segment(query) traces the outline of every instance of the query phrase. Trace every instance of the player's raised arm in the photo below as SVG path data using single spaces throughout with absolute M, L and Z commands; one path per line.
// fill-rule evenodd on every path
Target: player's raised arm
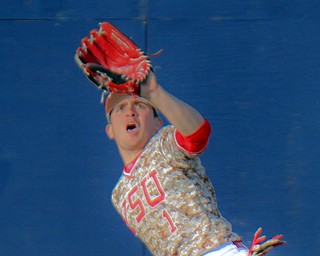
M 189 135 L 196 131 L 203 123 L 204 119 L 198 111 L 188 104 L 177 98 L 168 92 L 158 84 L 155 75 L 151 71 L 147 80 L 141 87 L 141 96 L 146 98 L 160 110 L 160 111 L 168 120 L 181 134 L 185 135 Z

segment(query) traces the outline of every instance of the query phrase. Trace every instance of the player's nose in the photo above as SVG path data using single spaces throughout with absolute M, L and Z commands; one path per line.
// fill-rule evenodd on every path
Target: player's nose
M 130 103 L 131 104 L 128 104 L 127 110 L 126 112 L 127 116 L 136 116 L 137 114 L 136 109 L 134 104 Z

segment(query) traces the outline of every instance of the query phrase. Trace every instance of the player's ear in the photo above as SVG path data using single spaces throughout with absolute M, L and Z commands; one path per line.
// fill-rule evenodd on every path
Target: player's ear
M 111 124 L 107 124 L 105 128 L 105 131 L 106 133 L 109 138 L 109 139 L 113 140 L 114 138 L 114 136 L 112 126 Z

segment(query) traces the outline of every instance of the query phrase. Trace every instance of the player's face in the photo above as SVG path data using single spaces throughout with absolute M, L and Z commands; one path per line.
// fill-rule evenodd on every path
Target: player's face
M 125 99 L 116 105 L 113 109 L 110 119 L 111 123 L 107 125 L 106 130 L 109 138 L 115 140 L 120 150 L 138 150 L 143 149 L 146 144 L 153 135 L 161 128 L 162 124 L 161 119 L 154 116 L 153 108 L 147 103 L 141 99 L 132 97 Z

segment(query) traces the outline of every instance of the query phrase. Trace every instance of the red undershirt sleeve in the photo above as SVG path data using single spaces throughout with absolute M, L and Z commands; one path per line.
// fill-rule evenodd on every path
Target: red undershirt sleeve
M 175 139 L 177 146 L 181 149 L 185 151 L 190 155 L 197 155 L 203 152 L 206 148 L 208 144 L 209 139 L 211 132 L 211 127 L 209 121 L 205 119 L 203 123 L 195 132 L 190 135 L 186 136 L 182 135 L 178 130 L 175 130 Z

